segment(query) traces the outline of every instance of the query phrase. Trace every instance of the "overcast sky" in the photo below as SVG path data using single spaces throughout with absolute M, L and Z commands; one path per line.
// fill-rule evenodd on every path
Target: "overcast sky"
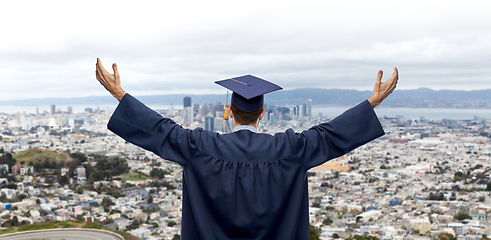
M 94 76 L 96 57 L 100 58 L 108 71 L 113 61 L 118 64 L 123 88 L 134 95 L 181 93 L 199 94 L 210 93 L 226 93 L 213 81 L 249 74 L 269 80 L 287 89 L 310 87 L 371 90 L 378 70 L 384 70 L 384 79 L 390 76 L 394 67 L 398 67 L 400 72 L 399 89 L 414 89 L 424 87 L 435 89 L 460 89 L 467 90 L 491 88 L 491 1 L 376 1 L 372 0 L 348 1 L 205 1 L 194 1 L 106 1 L 1 1 L 0 9 L 0 100 L 103 95 L 107 94 Z

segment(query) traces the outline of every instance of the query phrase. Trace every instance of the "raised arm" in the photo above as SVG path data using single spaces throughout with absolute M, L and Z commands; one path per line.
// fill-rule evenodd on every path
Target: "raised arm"
M 385 82 L 381 82 L 383 74 L 383 70 L 379 70 L 377 78 L 375 84 L 373 92 L 373 94 L 368 100 L 373 108 L 379 105 L 385 98 L 391 94 L 396 87 L 399 78 L 398 75 L 398 69 L 394 67 L 394 71 L 392 76 Z
M 112 67 L 115 74 L 111 74 L 103 67 L 101 62 L 99 58 L 97 58 L 96 69 L 96 78 L 106 89 L 108 91 L 119 101 L 121 101 L 121 100 L 126 93 L 121 87 L 120 77 L 118 72 L 116 63 L 113 63 Z

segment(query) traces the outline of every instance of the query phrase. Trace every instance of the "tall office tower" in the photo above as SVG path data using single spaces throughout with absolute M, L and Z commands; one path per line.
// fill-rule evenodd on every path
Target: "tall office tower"
M 39 114 L 39 110 L 38 107 L 34 107 L 34 115 L 38 115 Z
M 188 118 L 189 124 L 193 124 L 194 122 L 194 114 L 193 109 L 192 107 L 188 107 L 187 109 L 188 113 Z
M 300 114 L 300 116 L 305 117 L 307 112 L 306 107 L 307 109 L 307 104 L 305 103 L 301 105 Z
M 199 110 L 198 109 L 198 114 L 200 114 L 202 116 L 206 116 L 208 112 L 208 105 L 207 103 L 203 103 Z
M 185 107 L 183 111 L 183 122 L 188 124 L 190 125 L 194 123 L 194 118 L 193 109 L 190 107 Z
M 183 103 L 183 108 L 190 107 L 191 107 L 191 97 L 187 96 L 185 98 L 184 96 Z
M 56 124 L 60 127 L 64 126 L 65 125 L 64 122 L 63 115 L 59 114 L 58 114 L 55 116 L 56 120 Z
M 214 118 L 210 116 L 206 116 L 205 119 L 205 130 L 210 131 L 214 131 Z
M 272 113 L 270 113 L 269 117 L 270 115 L 270 120 L 269 118 L 270 122 L 270 125 L 273 125 L 274 123 L 274 114 Z
M 24 112 L 20 114 L 18 120 L 21 127 L 21 129 L 25 130 L 29 130 L 30 128 L 28 129 L 29 126 L 28 125 L 26 120 L 26 116 L 25 112 Z
M 224 132 L 224 120 L 221 118 L 218 117 L 214 119 L 214 131 L 223 132 Z
M 216 105 L 212 104 L 209 105 L 208 113 L 211 113 L 213 117 L 217 117 L 215 115 L 216 109 Z
M 51 111 L 51 114 L 55 114 L 56 111 L 55 106 L 56 105 L 51 105 L 51 109 L 50 107 Z
M 193 113 L 196 114 L 197 114 L 200 107 L 201 106 L 197 103 L 196 102 L 193 106 Z
M 74 119 L 69 119 L 68 121 L 68 125 L 70 128 L 74 128 L 75 127 L 75 123 Z
M 68 106 L 67 108 L 67 112 L 68 114 L 72 114 L 73 113 L 73 109 L 72 106 Z
M 173 116 L 174 114 L 174 108 L 172 100 L 172 98 L 170 98 L 169 111 L 168 111 L 170 116 Z
M 308 117 L 312 117 L 312 99 L 309 99 L 307 103 L 307 115 Z
M 220 103 L 222 102 L 217 102 L 215 105 L 215 117 L 223 117 L 224 109 L 224 105 L 222 104 Z
M 294 116 L 298 116 L 299 114 L 299 106 L 297 105 L 296 104 L 293 108 L 293 114 Z

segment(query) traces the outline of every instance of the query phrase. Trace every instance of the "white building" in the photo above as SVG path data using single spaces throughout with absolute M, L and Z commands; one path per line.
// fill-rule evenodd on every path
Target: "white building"
M 468 231 L 468 229 L 465 224 L 461 223 L 449 223 L 448 226 L 448 228 L 454 229 L 453 230 L 457 236 L 466 234 Z

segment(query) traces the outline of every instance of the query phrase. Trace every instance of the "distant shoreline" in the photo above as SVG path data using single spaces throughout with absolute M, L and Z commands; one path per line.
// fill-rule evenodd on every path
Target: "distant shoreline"
M 456 120 L 472 120 L 475 116 L 482 118 L 491 119 L 491 109 L 487 108 L 423 108 L 401 107 L 390 107 L 380 106 L 374 109 L 379 118 L 385 117 L 394 118 L 401 115 L 407 119 L 418 120 L 423 116 L 429 120 L 455 119 Z M 321 112 L 323 117 L 333 118 L 339 115 L 353 106 L 312 105 L 312 116 L 317 117 Z M 111 113 L 117 106 L 116 104 L 108 105 L 80 104 L 82 105 L 55 105 L 56 109 L 66 112 L 68 106 L 71 106 L 74 114 L 79 114 L 85 111 L 85 108 L 89 108 L 96 109 L 98 105 L 101 110 L 105 110 L 108 106 Z M 0 114 L 12 114 L 25 112 L 27 114 L 33 114 L 35 106 L 4 106 L 0 105 Z M 149 107 L 155 110 L 168 110 L 169 105 L 156 105 L 148 104 Z M 40 115 L 45 111 L 50 112 L 50 105 L 41 105 L 37 107 Z M 183 109 L 182 105 L 173 105 L 176 110 Z M 284 106 L 288 108 L 293 106 Z
M 491 89 L 481 90 L 462 91 L 454 90 L 434 90 L 423 88 L 413 90 L 396 90 L 389 96 L 380 107 L 432 108 L 467 109 L 491 109 Z M 265 96 L 265 103 L 270 105 L 287 106 L 302 105 L 311 99 L 313 105 L 338 107 L 353 106 L 369 98 L 373 92 L 365 91 L 338 89 L 303 88 L 305 89 L 284 90 L 271 93 Z M 70 98 L 52 98 L 0 101 L 0 111 L 2 106 L 24 106 L 41 105 L 98 105 L 102 106 L 107 105 L 118 105 L 118 101 L 108 94 L 107 96 L 97 96 Z M 190 96 L 193 104 L 214 103 L 219 102 L 223 104 L 227 101 L 226 94 L 205 94 L 201 95 L 191 94 L 172 94 L 166 95 L 134 96 L 147 105 L 169 105 L 170 101 L 175 105 L 182 105 L 184 96 Z

